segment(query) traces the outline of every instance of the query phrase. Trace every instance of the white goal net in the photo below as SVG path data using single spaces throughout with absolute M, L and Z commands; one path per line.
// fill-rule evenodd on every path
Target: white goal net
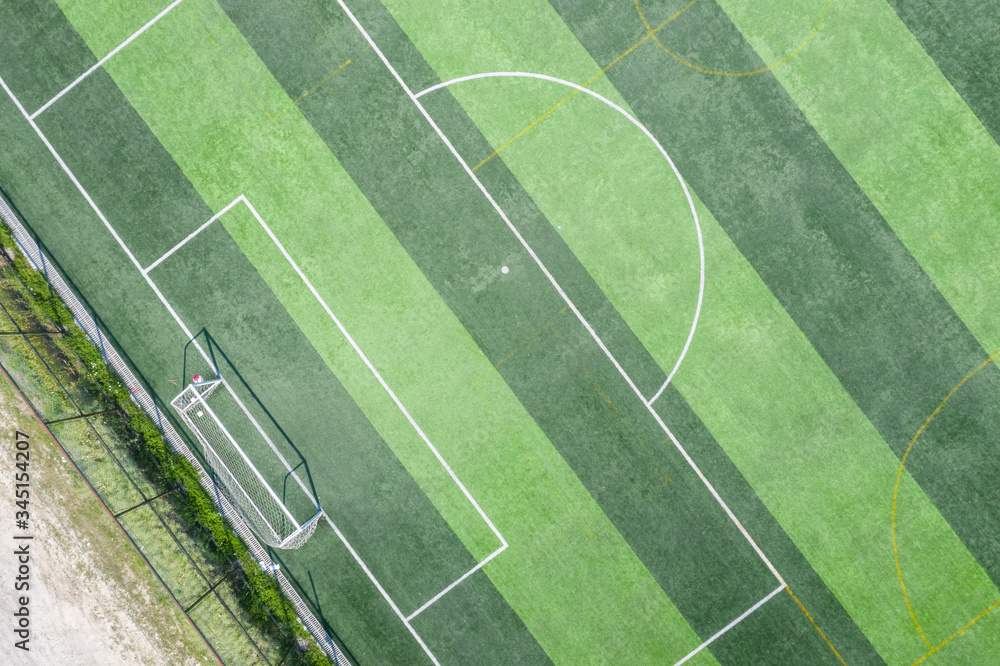
M 203 446 L 206 461 L 220 490 L 262 541 L 273 547 L 287 549 L 299 548 L 314 532 L 322 512 L 317 502 L 263 428 L 223 378 L 190 384 L 170 403 Z M 301 514 L 304 507 L 311 517 L 300 523 L 294 513 Z

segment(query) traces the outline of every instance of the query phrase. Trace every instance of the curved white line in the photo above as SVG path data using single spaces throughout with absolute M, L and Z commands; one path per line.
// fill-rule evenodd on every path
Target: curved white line
M 702 306 L 705 281 L 705 260 L 703 239 L 699 220 L 692 197 L 681 175 L 671 158 L 656 138 L 648 129 L 621 107 L 598 93 L 572 82 L 548 75 L 524 72 L 489 72 L 460 77 L 434 85 L 415 94 L 413 98 L 419 98 L 426 94 L 454 84 L 477 79 L 512 77 L 539 79 L 567 86 L 596 98 L 617 111 L 637 127 L 651 140 L 667 161 L 681 186 L 687 199 L 694 221 L 698 239 L 700 262 L 700 283 L 696 309 L 690 331 L 679 357 L 664 383 L 648 402 L 652 403 L 661 395 L 677 371 L 689 348 L 696 329 Z

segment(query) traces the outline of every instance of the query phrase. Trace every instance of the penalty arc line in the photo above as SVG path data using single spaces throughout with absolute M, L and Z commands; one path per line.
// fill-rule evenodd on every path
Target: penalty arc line
M 715 634 L 701 644 L 680 660 L 675 663 L 674 666 L 680 666 L 686 662 L 747 617 L 784 589 L 787 589 L 783 581 L 781 585 Z
M 158 21 L 183 1 L 181 0 L 175 0 L 171 4 L 144 25 L 113 50 L 102 58 L 94 65 L 86 71 L 27 118 L 32 120 L 43 112 L 59 99 L 99 68 L 103 66 L 106 62 Z
M 651 414 L 735 525 L 778 581 L 784 585 L 784 580 L 751 536 L 691 458 L 634 383 L 574 304 L 490 193 L 424 107 L 354 15 L 342 0 L 336 0 L 342 9 L 414 104 L 418 110 L 475 184 L 528 253 L 575 315 L 636 394 Z M 577 85 L 566 81 L 572 88 Z M 689 194 L 689 203 L 694 206 Z
M 666 160 L 682 188 L 688 202 L 695 226 L 699 249 L 699 288 L 695 312 L 690 330 L 680 355 L 662 385 L 648 402 L 655 402 L 667 387 L 682 363 L 690 347 L 699 319 L 703 302 L 705 282 L 705 258 L 703 237 L 697 212 L 692 198 L 684 180 L 669 155 L 651 132 L 623 108 L 599 94 L 583 86 L 555 77 L 543 74 L 524 72 L 489 72 L 455 78 L 429 87 L 411 96 L 415 101 L 426 94 L 462 82 L 486 78 L 532 78 L 564 85 L 591 96 L 617 111 L 639 129 L 656 147 Z

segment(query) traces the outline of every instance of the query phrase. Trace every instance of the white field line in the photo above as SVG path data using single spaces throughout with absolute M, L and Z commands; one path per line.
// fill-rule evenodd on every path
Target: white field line
M 183 0 L 175 0 L 172 3 L 134 33 L 118 46 L 100 60 L 32 114 L 26 117 L 30 120 L 32 120 L 48 108 L 65 94 L 96 70 L 104 65 L 107 61 L 144 32 L 179 4 Z
M 195 237 L 212 223 L 218 219 L 244 198 L 241 195 L 213 216 L 185 238 L 142 271 L 145 275 Z
M 684 657 L 675 663 L 674 666 L 679 666 L 683 664 L 693 657 L 710 644 L 755 611 L 773 597 L 787 587 L 783 582 L 781 585 L 755 604 L 749 609 L 704 642 Z
M 407 621 L 410 621 L 426 609 L 471 575 L 477 571 L 502 552 L 509 546 L 505 542 L 504 544 L 476 565 L 437 594 L 406 618 Z
M 74 175 L 7 85 L 0 76 L 0 85 L 18 108 L 61 167 L 88 203 L 138 271 L 142 273 L 147 283 L 170 314 L 188 339 L 192 342 L 203 358 L 211 367 L 215 368 L 214 364 L 166 299 L 148 276 L 104 215 Z M 324 512 L 324 516 L 342 542 L 376 588 L 410 632 L 435 666 L 440 666 L 439 662 L 419 635 L 406 619 L 398 607 L 331 519 Z
M 693 199 L 681 175 L 669 155 L 651 132 L 623 108 L 594 91 L 574 83 L 555 77 L 542 74 L 522 72 L 490 72 L 460 77 L 434 85 L 410 96 L 415 100 L 428 93 L 462 82 L 485 78 L 507 77 L 538 79 L 567 86 L 584 93 L 602 102 L 618 112 L 644 133 L 656 147 L 666 160 L 683 190 L 691 211 L 696 231 L 699 249 L 700 277 L 696 308 L 690 330 L 680 355 L 660 388 L 648 402 L 653 403 L 660 396 L 678 370 L 688 351 L 696 330 L 703 302 L 705 282 L 705 262 L 704 245 L 700 223 Z
M 364 37 L 371 47 L 439 137 L 490 203 L 567 304 L 629 385 L 701 480 L 755 551 L 779 582 L 785 584 L 779 573 L 689 455 L 643 395 L 603 342 L 564 291 L 508 217 L 404 81 L 343 1 L 337 0 L 340 6 Z M 560 82 L 592 95 L 596 94 L 570 82 L 541 75 L 515 72 L 508 74 L 544 78 Z M 653 141 L 657 141 L 642 125 L 633 120 Z M 688 194 L 692 209 L 693 204 Z
M 506 540 L 439 452 L 352 337 L 273 232 L 245 196 L 240 195 L 243 201 L 268 235 L 346 339 L 399 409 L 439 462 L 501 543 L 500 547 L 471 570 L 454 582 L 408 617 L 400 616 L 413 634 L 417 635 L 409 623 L 410 619 L 424 610 L 508 547 Z M 431 660 L 437 664 L 436 657 L 418 637 L 418 640 Z M 387 597 L 394 609 L 399 613 L 394 603 Z M 327 516 L 327 521 L 333 526 L 332 520 Z
M 0 85 L 13 101 L 60 166 L 88 203 L 98 217 L 132 263 L 143 276 L 150 287 L 181 329 L 185 335 L 194 345 L 209 366 L 215 368 L 214 364 L 158 288 L 143 270 L 140 264 L 99 208 L 48 140 L 34 121 L 28 114 L 21 103 L 14 95 L 5 82 L 0 77 Z

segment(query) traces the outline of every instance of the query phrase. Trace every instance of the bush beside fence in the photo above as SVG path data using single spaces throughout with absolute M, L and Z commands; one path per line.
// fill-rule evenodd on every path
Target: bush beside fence
M 144 540 L 166 561 L 149 563 L 161 580 L 224 661 L 246 664 L 247 649 L 222 645 L 241 636 L 253 647 L 255 663 L 319 666 L 333 663 L 299 620 L 295 605 L 286 597 L 275 578 L 264 572 L 246 543 L 223 516 L 202 483 L 203 473 L 170 446 L 155 423 L 133 399 L 129 390 L 99 350 L 76 324 L 73 315 L 51 288 L 44 275 L 32 267 L 6 225 L 0 224 L 0 240 L 5 258 L 0 285 L 0 303 L 17 335 L 7 336 L 0 357 L 9 374 L 141 552 L 150 561 Z M 181 602 L 169 583 L 182 578 L 167 561 L 178 558 L 184 555 L 176 565 L 195 571 L 207 590 L 190 606 Z M 102 474 L 97 487 L 87 475 L 99 469 L 100 456 L 114 474 Z M 59 407 L 33 404 L 54 399 L 45 392 L 64 396 Z M 142 499 L 136 505 L 125 508 L 115 494 Z M 347 663 L 334 647 L 336 663 Z M 152 537 L 161 527 L 169 536 Z M 30 373 L 50 378 L 29 380 Z M 142 527 L 143 515 L 153 527 Z M 51 418 L 67 411 L 73 416 Z M 91 412 L 85 415 L 81 403 Z

